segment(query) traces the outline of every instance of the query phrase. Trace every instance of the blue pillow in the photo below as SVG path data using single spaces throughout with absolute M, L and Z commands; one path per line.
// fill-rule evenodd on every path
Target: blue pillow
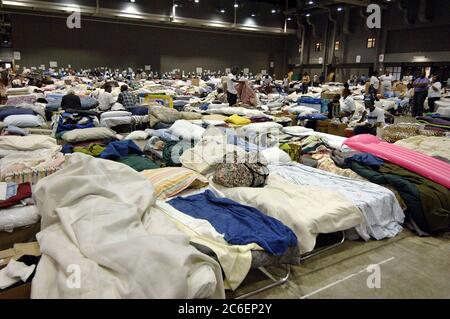
M 9 125 L 6 129 L 9 135 L 10 134 L 24 136 L 28 135 L 30 134 L 26 131 L 20 128 L 13 125 Z

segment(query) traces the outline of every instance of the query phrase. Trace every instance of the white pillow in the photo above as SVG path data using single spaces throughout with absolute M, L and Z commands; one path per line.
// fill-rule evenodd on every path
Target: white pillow
M 299 126 L 287 126 L 289 127 L 284 127 L 282 130 L 284 133 L 292 135 L 301 135 L 308 132 L 312 132 L 315 130 Z
M 131 112 L 125 111 L 109 111 L 101 114 L 101 119 L 114 117 L 118 117 L 131 116 L 132 114 Z
M 7 116 L 4 120 L 4 125 L 7 126 L 12 125 L 18 127 L 24 128 L 29 127 L 36 127 L 45 126 L 45 121 L 39 116 L 27 114 L 23 114 L 21 115 L 13 115 Z
M 148 134 L 147 132 L 141 130 L 137 130 L 130 133 L 125 139 L 126 140 L 143 140 L 147 139 L 149 135 Z
M 286 164 L 291 162 L 291 160 L 288 154 L 277 147 L 272 147 L 261 151 L 261 153 L 264 157 L 270 166 L 271 165 L 275 165 Z
M 125 110 L 125 108 L 122 104 L 118 103 L 116 103 L 111 107 L 111 111 L 121 111 Z
M 93 140 L 100 140 L 112 138 L 115 138 L 115 132 L 110 129 L 102 127 L 96 127 L 96 128 L 74 129 L 76 130 L 69 131 L 63 134 L 62 139 L 69 143 L 73 143 L 86 141 Z
M 188 140 L 200 140 L 205 130 L 205 129 L 200 126 L 193 124 L 188 121 L 184 120 L 178 120 L 174 122 L 174 123 L 169 129 L 170 133 L 183 139 Z
M 282 129 L 283 127 L 282 125 L 274 122 L 264 122 L 260 123 L 255 123 L 249 124 L 241 128 L 244 132 L 263 133 L 269 131 Z

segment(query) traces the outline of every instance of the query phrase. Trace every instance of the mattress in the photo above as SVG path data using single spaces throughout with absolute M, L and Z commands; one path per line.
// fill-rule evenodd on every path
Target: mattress
M 448 188 L 450 188 L 450 165 L 444 162 L 426 155 L 392 144 L 382 141 L 374 136 L 365 134 L 363 135 L 358 135 L 346 140 L 344 143 L 351 148 L 362 152 L 366 152 L 390 162 L 399 165 Z

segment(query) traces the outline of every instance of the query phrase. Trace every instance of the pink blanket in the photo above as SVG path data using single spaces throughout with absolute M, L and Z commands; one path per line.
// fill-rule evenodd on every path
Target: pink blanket
M 368 153 L 395 164 L 414 172 L 444 186 L 450 189 L 450 165 L 444 162 L 429 156 L 389 143 L 382 141 L 374 136 L 365 134 L 363 135 L 358 135 L 350 138 L 345 141 L 344 144 L 355 150 Z

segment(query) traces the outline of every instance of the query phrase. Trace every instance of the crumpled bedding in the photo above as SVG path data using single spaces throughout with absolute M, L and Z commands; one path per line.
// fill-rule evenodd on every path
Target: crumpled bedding
M 31 151 L 44 148 L 47 149 L 54 149 L 59 148 L 55 139 L 48 136 L 38 135 L 29 135 L 27 136 L 0 136 L 0 149 L 3 150 L 26 151 Z
M 169 128 L 169 132 L 175 136 L 176 136 L 183 140 L 187 141 L 196 140 L 200 140 L 205 130 L 203 127 L 193 124 L 188 121 L 184 120 L 178 120 Z
M 245 116 L 249 117 L 254 116 L 264 116 L 264 113 L 261 111 L 252 109 L 248 109 L 243 107 L 223 107 L 221 108 L 211 108 L 213 109 L 208 108 L 208 113 L 215 114 L 221 114 L 230 115 L 236 114 L 240 116 Z
M 392 144 L 382 141 L 373 135 L 363 134 L 362 135 L 358 135 L 346 140 L 344 143 L 348 146 L 354 149 L 362 152 L 366 152 L 397 165 L 416 173 L 448 188 L 450 188 L 450 164 L 444 162 L 423 154 Z
M 418 136 L 414 136 L 396 142 L 395 145 L 401 146 L 420 153 L 430 156 L 438 156 L 450 160 L 450 137 L 436 137 Z
M 184 167 L 194 170 L 203 175 L 212 173 L 215 168 L 218 164 L 223 162 L 224 156 L 232 156 L 234 151 L 236 151 L 239 160 L 244 159 L 247 152 L 239 146 L 228 144 L 224 141 L 223 136 L 205 136 L 193 147 L 183 152 L 179 159 L 183 166 Z
M 362 212 L 364 219 L 362 223 L 356 226 L 357 233 L 365 240 L 369 240 L 371 237 L 379 240 L 393 237 L 402 231 L 402 224 L 405 216 L 393 192 L 386 188 L 366 181 L 357 180 L 316 169 L 296 163 L 284 165 L 269 165 L 270 172 L 276 174 L 297 185 L 315 186 L 332 191 L 337 191 L 357 206 Z
M 229 188 L 223 187 L 210 181 L 210 187 L 219 196 L 224 196 L 242 204 L 253 206 L 269 216 L 277 219 L 294 231 L 298 239 L 300 253 L 306 253 L 314 250 L 317 235 L 321 233 L 330 233 L 349 229 L 361 224 L 363 220 L 360 210 L 351 202 L 338 192 L 326 190 L 323 187 L 296 185 L 274 174 L 270 174 L 266 182 L 266 186 L 262 188 L 241 187 Z
M 38 222 L 39 220 L 39 216 L 34 205 L 27 206 L 17 206 L 6 209 L 0 209 L 0 230 L 1 232 L 5 231 L 9 232 L 14 230 L 14 229 L 19 227 L 28 226 Z
M 37 184 L 34 194 L 39 213 L 42 217 L 41 226 L 42 231 L 36 235 L 42 254 L 32 285 L 31 298 L 209 298 L 224 298 L 224 290 L 221 270 L 216 261 L 198 251 L 189 245 L 189 238 L 177 230 L 173 224 L 165 216 L 156 213 L 148 215 L 145 227 L 141 220 L 155 202 L 152 184 L 142 176 L 125 165 L 80 154 L 70 155 L 66 168 L 46 178 Z M 77 270 L 81 275 L 77 281 Z

